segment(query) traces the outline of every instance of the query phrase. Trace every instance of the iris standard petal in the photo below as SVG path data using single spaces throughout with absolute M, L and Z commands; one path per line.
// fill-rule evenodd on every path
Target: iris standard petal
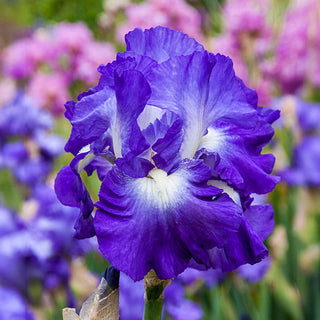
M 150 87 L 142 73 L 136 70 L 127 70 L 115 77 L 117 105 L 117 110 L 112 128 L 113 147 L 115 155 L 117 158 L 125 155 L 130 152 L 137 155 L 146 149 L 148 145 L 143 136 L 137 122 L 137 119 L 145 107 L 150 95 Z
M 196 51 L 204 51 L 203 46 L 193 39 L 188 37 L 189 36 L 179 31 L 172 30 L 168 28 L 158 27 L 142 31 L 141 29 L 137 28 L 127 34 L 125 38 L 127 47 L 127 51 L 133 51 L 139 54 L 150 57 L 160 63 L 175 56 L 188 55 Z
M 157 68 L 153 68 L 147 78 L 151 82 L 152 94 L 148 104 L 167 109 L 179 115 L 184 120 L 184 139 L 180 151 L 182 158 L 192 158 L 199 147 L 201 138 L 206 134 L 207 128 L 217 121 L 222 119 L 243 127 L 253 127 L 257 120 L 256 105 L 251 105 L 248 101 L 254 99 L 248 99 L 248 90 L 240 79 L 235 76 L 231 60 L 223 56 L 210 54 L 206 52 L 196 52 L 191 55 L 175 57 L 159 65 Z
M 123 271 L 135 280 L 141 280 L 150 269 L 154 269 L 159 277 L 167 279 L 176 276 L 186 268 L 191 257 L 195 257 L 200 261 L 207 258 L 207 251 L 214 246 L 223 247 L 229 236 L 237 231 L 241 218 L 241 209 L 227 196 L 220 196 L 221 190 L 205 184 L 210 175 L 210 169 L 200 161 L 189 160 L 183 162 L 175 172 L 168 176 L 164 170 L 154 169 L 149 173 L 149 177 L 134 179 L 126 175 L 116 168 L 108 173 L 102 184 L 99 196 L 100 201 L 96 204 L 97 210 L 94 220 L 95 227 L 100 249 L 113 266 Z

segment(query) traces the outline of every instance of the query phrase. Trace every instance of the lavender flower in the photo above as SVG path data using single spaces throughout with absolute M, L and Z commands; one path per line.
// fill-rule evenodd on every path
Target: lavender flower
M 182 282 L 178 278 L 172 282 L 172 284 L 165 289 L 164 312 L 170 315 L 175 320 L 187 319 L 192 320 L 200 320 L 202 316 L 202 311 L 200 306 L 185 297 L 185 289 Z M 143 297 L 144 295 L 144 286 L 143 281 L 133 282 L 129 277 L 124 274 L 121 274 L 120 279 L 120 288 L 119 303 L 120 319 L 125 320 L 137 320 L 141 319 L 143 315 L 144 305 Z
M 1 301 L 0 312 L 0 319 L 3 320 L 7 319 L 18 320 L 31 320 L 35 319 L 33 314 L 22 297 L 20 296 L 18 292 L 6 287 L 0 286 L 0 297 Z
M 258 263 L 254 265 L 247 264 L 240 266 L 237 270 L 240 276 L 248 280 L 249 282 L 254 283 L 261 281 L 261 280 L 265 275 L 269 269 L 272 263 L 271 258 L 267 257 L 267 258 Z
M 48 132 L 53 126 L 53 118 L 47 111 L 40 109 L 34 104 L 32 100 L 20 91 L 13 101 L 0 109 L 0 131 L 1 135 L 0 146 L 0 167 L 9 168 L 17 180 L 22 183 L 32 187 L 44 182 L 51 170 L 54 159 L 63 152 L 63 147 L 65 143 L 64 139 L 60 136 Z
M 276 123 L 279 127 L 287 126 L 293 131 L 303 131 L 301 132 L 304 136 L 309 133 L 316 132 L 320 133 L 320 124 L 318 120 L 320 117 L 320 104 L 315 102 L 308 102 L 297 96 L 290 95 L 286 95 L 273 101 L 273 108 L 280 109 L 282 116 Z
M 0 111 L 1 112 L 0 123 L 0 130 L 1 140 L 9 137 L 16 136 L 20 137 L 29 136 L 29 137 L 35 135 L 39 131 L 47 130 L 53 128 L 53 119 L 49 113 L 38 108 L 30 98 L 25 95 L 20 90 L 17 94 L 13 101 L 2 107 Z
M 288 95 L 274 101 L 274 108 L 280 108 L 283 116 L 276 124 L 280 127 L 285 127 L 289 129 L 293 137 L 293 143 L 290 158 L 287 162 L 278 168 L 279 173 L 284 181 L 290 185 L 311 186 L 320 186 L 320 168 L 319 164 L 320 154 L 320 135 L 320 127 L 319 123 L 320 111 L 320 103 L 308 102 L 296 96 Z
M 97 235 L 100 249 L 113 266 L 136 280 L 141 279 L 153 268 L 160 279 L 167 279 L 177 276 L 191 264 L 198 267 L 207 268 L 211 267 L 229 271 L 245 263 L 257 263 L 268 254 L 263 241 L 273 228 L 272 208 L 250 208 L 249 194 L 254 192 L 260 194 L 271 192 L 279 178 L 270 175 L 275 159 L 271 154 L 261 154 L 261 150 L 270 140 L 273 134 L 271 123 L 279 116 L 278 112 L 258 107 L 256 93 L 245 86 L 241 80 L 235 76 L 231 60 L 225 56 L 212 54 L 204 50 L 200 44 L 183 33 L 160 27 L 148 30 L 135 29 L 126 36 L 127 52 L 119 53 L 115 62 L 99 68 L 101 75 L 98 85 L 78 97 L 79 101 L 66 103 L 66 116 L 73 125 L 71 135 L 65 149 L 75 155 L 74 160 L 58 174 L 55 185 L 59 199 L 65 204 L 80 207 L 83 215 L 79 218 L 79 236 Z M 84 168 L 90 175 L 95 168 L 102 181 L 94 219 L 90 213 L 93 208 L 89 195 L 80 177 L 80 172 Z
M 29 298 L 29 289 L 32 283 L 36 282 L 42 285 L 45 289 L 50 290 L 59 285 L 64 285 L 68 291 L 68 283 L 70 274 L 69 261 L 73 258 L 95 249 L 94 241 L 84 240 L 80 241 L 73 239 L 73 227 L 79 211 L 76 209 L 63 206 L 57 199 L 53 189 L 47 186 L 43 185 L 35 189 L 33 195 L 32 199 L 35 203 L 34 212 L 28 212 L 29 216 L 27 221 L 23 221 L 20 217 L 4 207 L 0 207 L 1 218 L 0 223 L 1 234 L 0 239 L 0 244 L 1 248 L 0 255 L 0 283 L 4 285 L 19 291 L 24 297 Z
M 299 145 L 295 146 L 293 153 L 293 161 L 292 166 L 281 171 L 279 173 L 284 181 L 291 185 L 310 186 L 320 186 L 320 136 L 309 136 L 304 138 Z

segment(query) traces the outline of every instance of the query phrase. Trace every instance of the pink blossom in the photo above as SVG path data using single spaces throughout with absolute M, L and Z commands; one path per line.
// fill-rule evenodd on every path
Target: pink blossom
M 63 75 L 59 73 L 49 73 L 38 72 L 33 75 L 27 87 L 27 94 L 34 100 L 36 104 L 51 111 L 54 115 L 61 115 L 65 110 L 64 104 L 67 100 L 71 100 L 68 91 L 68 87 L 69 83 Z
M 250 33 L 262 33 L 266 31 L 266 16 L 269 8 L 268 7 L 269 1 L 263 0 L 228 0 L 223 9 L 224 24 L 226 31 L 234 34 L 238 34 L 243 32 Z
M 122 42 L 126 33 L 137 27 L 144 29 L 154 27 L 158 25 L 169 27 L 173 29 L 181 31 L 185 33 L 199 41 L 203 41 L 203 37 L 201 29 L 201 17 L 198 11 L 183 0 L 151 0 L 137 4 L 133 4 L 127 7 L 125 14 L 127 18 L 127 22 L 118 27 L 116 36 L 118 41 Z
M 316 87 L 320 87 L 320 78 L 319 74 L 320 68 L 320 20 L 319 16 L 320 8 L 320 3 L 316 0 L 300 1 L 287 12 L 279 39 L 278 45 L 276 49 L 274 76 L 279 82 L 282 88 L 285 93 L 293 93 L 302 88 L 305 83 L 309 82 Z
M 270 73 L 265 73 L 266 58 L 271 49 L 272 32 L 267 22 L 267 16 L 269 8 L 269 2 L 265 0 L 227 0 L 223 8 L 224 33 L 210 41 L 213 51 L 222 53 L 230 56 L 234 63 L 235 72 L 247 85 L 252 87 L 257 91 L 259 99 L 259 104 L 266 105 L 271 102 L 271 94 L 272 90 Z
M 12 77 L 18 79 L 25 78 L 31 75 L 36 69 L 38 65 L 48 59 L 52 54 L 52 49 L 49 43 L 43 39 L 39 38 L 35 36 L 29 38 L 25 38 L 18 40 L 12 44 L 3 51 L 2 58 L 2 69 L 4 74 Z
M 93 85 L 98 80 L 99 74 L 96 68 L 101 64 L 106 64 L 114 59 L 115 53 L 113 46 L 109 43 L 92 42 L 88 42 L 85 46 L 83 46 L 76 60 L 74 74 L 74 78 L 82 80 L 89 85 Z
M 83 22 L 71 23 L 64 22 L 56 25 L 53 29 L 52 33 L 52 37 L 54 41 L 54 46 L 59 50 L 57 51 L 65 53 L 68 52 L 79 52 L 83 46 L 87 43 L 93 41 L 93 37 L 91 32 L 88 28 Z

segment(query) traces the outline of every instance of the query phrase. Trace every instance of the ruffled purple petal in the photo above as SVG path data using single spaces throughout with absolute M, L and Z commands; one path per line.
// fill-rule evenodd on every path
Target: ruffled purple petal
M 105 88 L 93 94 L 82 98 L 80 101 L 75 104 L 72 117 L 70 121 L 72 125 L 72 131 L 69 139 L 65 147 L 66 152 L 71 152 L 75 155 L 85 146 L 96 140 L 106 133 L 109 127 L 114 115 L 116 107 L 116 101 L 114 91 L 109 88 Z
M 160 63 L 173 57 L 183 55 L 189 55 L 196 51 L 204 51 L 203 46 L 187 35 L 181 32 L 162 27 L 157 27 L 142 31 L 141 29 L 137 28 L 130 32 L 125 37 L 127 47 L 127 51 L 133 51 L 141 55 L 144 55 L 150 57 Z
M 219 55 L 215 56 L 206 52 L 196 52 L 191 55 L 172 58 L 153 69 L 148 77 L 150 81 L 152 93 L 149 104 L 154 105 L 160 108 L 165 108 L 179 115 L 184 122 L 184 140 L 180 151 L 183 158 L 187 157 L 192 158 L 195 153 L 198 149 L 201 139 L 206 133 L 207 128 L 212 125 L 215 121 L 222 120 L 232 123 L 241 127 L 251 128 L 255 126 L 257 119 L 256 105 L 251 105 L 249 101 L 255 101 L 248 93 L 249 89 L 245 87 L 242 81 L 235 76 L 230 58 Z
M 115 162 L 116 164 L 120 169 L 122 171 L 127 175 L 133 178 L 142 178 L 147 176 L 150 170 L 154 168 L 154 166 L 150 161 L 140 157 L 137 157 L 132 154 L 127 154 L 125 157 L 116 159 Z
M 113 137 L 114 150 L 117 157 L 125 155 L 130 152 L 137 155 L 144 151 L 148 146 L 148 145 L 139 128 L 137 121 L 138 117 L 144 108 L 150 95 L 150 87 L 141 72 L 134 70 L 126 70 L 120 75 L 115 77 L 116 88 L 117 106 L 116 124 L 114 124 Z M 117 149 L 121 146 L 121 150 Z
M 93 204 L 89 194 L 82 181 L 80 175 L 74 167 L 75 163 L 78 163 L 79 159 L 75 158 L 70 166 L 66 166 L 60 170 L 56 178 L 55 183 L 55 191 L 60 202 L 63 204 L 68 206 L 80 208 L 79 217 L 76 222 L 75 227 L 76 231 L 75 236 L 76 238 L 81 239 L 94 236 L 95 235 L 94 230 L 92 223 L 92 218 L 91 214 L 93 210 Z
M 93 173 L 96 169 L 99 180 L 102 181 L 108 172 L 112 168 L 112 164 L 105 158 L 102 156 L 97 156 L 92 160 L 90 162 L 84 169 L 87 173 L 89 177 Z
M 247 219 L 243 216 L 241 225 L 239 230 L 237 234 L 230 236 L 228 240 L 228 244 L 223 248 L 215 248 L 211 249 L 209 255 L 210 255 L 209 264 L 207 267 L 211 267 L 217 269 L 219 269 L 225 272 L 233 271 L 240 266 L 247 263 L 254 264 L 259 262 L 268 256 L 268 251 L 261 240 L 252 227 Z
M 254 205 L 244 212 L 244 214 L 246 218 L 249 222 L 255 232 L 263 242 L 266 238 L 270 235 L 273 230 L 274 226 L 274 220 L 273 218 L 274 214 L 272 206 L 269 204 L 264 204 L 262 205 Z
M 269 175 L 273 168 L 275 159 L 273 155 L 269 154 L 265 154 L 261 155 L 262 148 L 270 141 L 275 131 L 267 121 L 273 121 L 278 117 L 278 112 L 270 111 L 272 112 L 263 112 L 264 117 L 259 117 L 254 128 L 242 128 L 229 122 L 222 121 L 218 121 L 208 129 L 208 133 L 202 138 L 199 151 L 196 155 L 197 158 L 215 154 L 220 155 L 212 167 L 215 171 L 214 175 L 218 176 L 239 190 L 248 193 L 255 192 L 253 193 L 263 194 L 271 191 L 279 181 L 279 177 Z
M 209 260 L 202 264 L 202 265 L 193 260 L 189 266 L 200 270 L 204 270 L 211 267 L 225 272 L 229 272 L 234 270 L 244 264 L 254 264 L 259 262 L 268 256 L 268 251 L 263 242 L 272 231 L 274 226 L 273 213 L 272 206 L 268 204 L 252 206 L 245 211 L 242 217 L 241 225 L 237 233 L 229 236 L 228 243 L 222 248 L 214 248 L 209 251 Z M 240 202 L 240 197 L 230 188 L 225 185 L 225 183 L 221 183 L 221 187 L 230 194 L 236 203 Z M 220 184 L 214 183 L 218 186 Z
M 94 222 L 100 249 L 113 266 L 129 275 L 133 280 L 141 280 L 150 269 L 154 269 L 159 277 L 167 279 L 175 276 L 183 271 L 192 257 L 200 261 L 208 259 L 208 249 L 215 247 L 223 247 L 228 238 L 238 230 L 241 217 L 240 208 L 232 202 L 228 196 L 220 196 L 219 189 L 207 185 L 206 181 L 210 176 L 210 169 L 199 161 L 189 161 L 182 162 L 179 169 L 169 176 L 163 171 L 159 169 L 149 173 L 150 177 L 135 179 L 131 178 L 115 168 L 108 173 L 102 184 L 99 195 L 100 200 L 96 205 L 98 209 L 94 218 Z

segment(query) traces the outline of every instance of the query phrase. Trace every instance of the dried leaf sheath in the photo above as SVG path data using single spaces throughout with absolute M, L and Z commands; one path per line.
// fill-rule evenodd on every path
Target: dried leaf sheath
M 63 309 L 63 320 L 115 320 L 119 319 L 119 288 L 113 290 L 108 284 L 104 277 L 102 278 L 100 283 L 98 287 L 83 304 L 79 316 L 76 314 L 75 309 L 67 308 Z

